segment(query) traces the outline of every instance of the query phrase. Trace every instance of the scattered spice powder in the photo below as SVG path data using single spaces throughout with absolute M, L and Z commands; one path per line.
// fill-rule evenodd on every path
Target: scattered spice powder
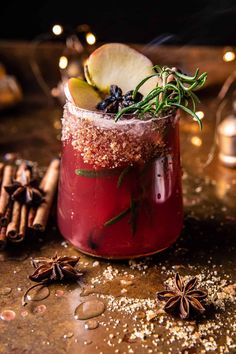
M 200 353 L 213 352 L 221 354 L 234 352 L 236 345 L 235 341 L 236 321 L 236 314 L 230 311 L 231 306 L 236 304 L 236 300 L 235 293 L 236 285 L 230 281 L 230 277 L 226 274 L 220 275 L 215 271 L 215 264 L 205 267 L 199 267 L 188 264 L 182 265 L 178 264 L 178 269 L 181 265 L 181 270 L 191 272 L 192 276 L 182 276 L 183 283 L 187 284 L 195 276 L 202 288 L 206 289 L 208 296 L 206 300 L 207 306 L 213 308 L 212 314 L 208 318 L 208 312 L 200 320 L 183 320 L 171 317 L 165 313 L 161 303 L 157 303 L 154 298 L 140 298 L 132 296 L 132 288 L 129 295 L 116 296 L 111 294 L 102 294 L 103 286 L 110 282 L 112 290 L 112 282 L 120 278 L 122 279 L 128 276 L 132 280 L 134 284 L 137 283 L 137 277 L 144 277 L 156 270 L 163 277 L 167 277 L 165 284 L 167 288 L 173 288 L 174 284 L 174 276 L 176 269 L 176 265 L 169 266 L 168 261 L 158 263 L 153 266 L 152 257 L 142 260 L 130 260 L 128 273 L 126 267 L 121 267 L 117 265 L 104 264 L 104 270 L 90 279 L 98 291 L 98 293 L 92 295 L 102 299 L 106 304 L 107 311 L 106 316 L 106 320 L 100 322 L 101 326 L 105 326 L 107 331 L 113 329 L 114 337 L 108 337 L 107 341 L 109 346 L 115 347 L 124 341 L 133 347 L 128 348 L 127 353 L 131 349 L 135 351 L 135 347 L 132 346 L 136 343 L 148 353 L 161 353 L 160 349 L 165 341 L 165 347 L 169 345 L 169 353 L 175 352 L 182 353 Z M 122 320 L 115 318 L 119 314 L 123 314 L 131 319 L 131 324 L 124 327 Z M 222 337 L 224 332 L 227 327 L 227 336 L 223 342 Z M 229 317 L 225 321 L 225 311 L 229 312 Z M 124 285 L 119 281 L 121 289 Z M 144 315 L 139 316 L 140 312 Z

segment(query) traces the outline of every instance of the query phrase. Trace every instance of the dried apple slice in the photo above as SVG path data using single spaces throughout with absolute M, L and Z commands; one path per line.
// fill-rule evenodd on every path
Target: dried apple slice
M 102 93 L 108 93 L 111 85 L 116 85 L 121 88 L 123 93 L 134 89 L 141 80 L 148 76 L 153 74 L 153 64 L 146 56 L 124 44 L 116 43 L 110 43 L 101 46 L 90 55 L 85 65 L 85 74 L 89 83 L 97 87 Z M 145 96 L 154 88 L 157 82 L 156 78 L 149 80 L 141 87 L 140 92 Z
M 101 98 L 95 89 L 90 85 L 86 82 L 79 78 L 70 78 L 64 88 L 65 94 L 68 100 L 72 102 L 77 106 L 81 108 L 91 110 L 95 110 L 96 108 L 97 103 L 101 101 Z

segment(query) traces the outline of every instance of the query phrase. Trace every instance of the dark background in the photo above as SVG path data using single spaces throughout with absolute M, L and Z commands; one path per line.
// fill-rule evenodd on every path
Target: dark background
M 31 40 L 41 33 L 49 32 L 53 24 L 58 23 L 64 25 L 68 32 L 73 32 L 78 25 L 86 23 L 90 25 L 92 31 L 96 34 L 98 42 L 120 41 L 130 43 L 146 43 L 187 44 L 236 45 L 236 0 L 222 0 L 190 1 L 186 4 L 180 1 L 174 1 L 161 0 L 151 1 L 139 0 L 139 4 L 135 1 L 119 1 L 115 0 L 107 1 L 86 0 L 66 1 L 45 0 L 27 2 L 16 0 L 9 1 L 2 0 L 0 10 L 0 39 L 18 39 Z

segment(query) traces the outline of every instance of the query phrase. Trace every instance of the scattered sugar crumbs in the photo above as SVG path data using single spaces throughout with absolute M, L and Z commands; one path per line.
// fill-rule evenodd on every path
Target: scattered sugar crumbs
M 217 353 L 231 353 L 236 352 L 235 331 L 236 333 L 236 315 L 232 309 L 236 304 L 236 283 L 232 283 L 228 275 L 218 275 L 217 271 L 206 267 L 199 273 L 198 266 L 188 266 L 191 271 L 198 280 L 198 287 L 208 290 L 207 307 L 213 307 L 213 314 L 208 318 L 207 312 L 198 320 L 190 320 L 184 321 L 166 314 L 163 309 L 163 303 L 157 302 L 154 293 L 152 297 L 142 298 L 137 298 L 123 294 L 117 296 L 102 294 L 95 294 L 106 303 L 109 321 L 102 324 L 110 327 L 119 330 L 118 335 L 108 338 L 109 346 L 117 348 L 120 343 L 124 341 L 128 344 L 128 353 L 136 352 L 132 350 L 132 343 L 139 342 L 142 348 L 146 349 L 146 353 L 162 353 L 159 349 L 164 342 L 169 348 L 169 353 L 204 353 L 208 352 Z M 129 280 L 124 280 L 121 284 L 124 288 L 128 287 L 132 279 L 134 283 L 137 273 L 146 272 L 151 265 L 150 258 L 144 261 L 129 260 L 129 272 L 109 264 L 99 276 L 92 279 L 93 284 L 111 282 L 119 276 L 129 276 Z M 155 266 L 159 270 L 163 277 L 167 277 L 163 287 L 171 288 L 173 285 L 174 275 L 177 269 L 183 268 L 179 265 L 170 267 L 159 264 Z M 128 324 L 124 324 L 120 332 L 121 321 L 115 318 L 119 313 L 126 317 L 132 319 L 132 328 L 129 328 Z M 187 281 L 193 276 L 183 276 L 183 282 Z M 120 349 L 116 349 L 118 354 Z

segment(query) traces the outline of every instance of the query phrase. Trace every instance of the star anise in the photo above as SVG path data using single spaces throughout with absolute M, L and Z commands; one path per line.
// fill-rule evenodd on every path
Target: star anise
M 40 205 L 43 200 L 44 194 L 42 190 L 38 187 L 38 184 L 36 180 L 30 179 L 29 178 L 25 171 L 27 170 L 23 170 L 21 174 L 20 182 L 15 180 L 14 179 L 13 183 L 4 187 L 7 192 L 10 196 L 12 200 L 16 200 L 23 204 L 35 206 Z
M 56 254 L 52 258 L 42 257 L 36 258 L 32 260 L 32 264 L 36 269 L 33 274 L 29 276 L 30 280 L 37 282 L 46 281 L 60 281 L 64 279 L 77 280 L 83 274 L 74 268 L 79 261 L 79 257 L 75 256 L 70 257 L 68 256 L 59 256 Z
M 207 292 L 196 288 L 197 278 L 195 277 L 191 279 L 185 284 L 178 273 L 176 273 L 175 278 L 174 284 L 175 288 L 171 290 L 162 291 L 157 293 L 157 299 L 167 301 L 164 308 L 165 311 L 174 313 L 178 315 L 183 319 L 185 319 L 189 317 L 191 311 L 203 313 L 205 310 L 204 306 L 199 302 L 207 297 Z
M 124 95 L 122 95 L 122 90 L 116 85 L 111 85 L 110 88 L 110 95 L 103 100 L 97 104 L 96 108 L 99 110 L 105 111 L 107 113 L 116 113 L 121 109 L 129 106 L 142 100 L 143 96 L 140 92 L 137 92 L 135 98 L 133 98 L 133 90 L 129 91 Z
M 82 272 L 75 268 L 80 258 L 76 256 L 58 256 L 57 253 L 52 258 L 46 257 L 42 257 L 36 258 L 32 260 L 32 264 L 36 269 L 33 274 L 29 276 L 29 279 L 33 281 L 38 283 L 27 290 L 23 297 L 22 302 L 24 306 L 27 303 L 26 298 L 29 291 L 34 288 L 41 285 L 45 285 L 53 282 L 65 280 L 72 281 L 79 281 L 79 280 L 83 274 Z

